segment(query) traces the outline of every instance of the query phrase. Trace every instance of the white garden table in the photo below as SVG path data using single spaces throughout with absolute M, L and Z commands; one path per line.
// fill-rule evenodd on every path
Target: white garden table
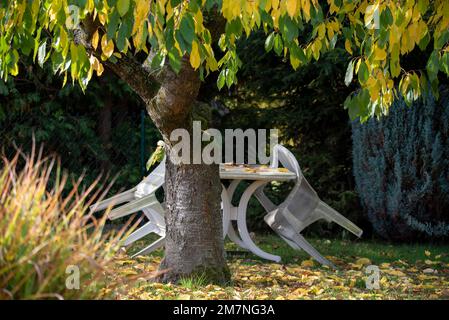
M 250 199 L 256 190 L 272 181 L 284 181 L 293 180 L 297 178 L 296 174 L 285 169 L 281 169 L 267 168 L 263 166 L 254 165 L 250 166 L 232 166 L 220 165 L 220 179 L 231 180 L 229 187 L 225 189 L 228 197 L 221 197 L 229 199 L 222 199 L 223 202 L 227 201 L 230 203 L 223 203 L 223 218 L 226 219 L 225 225 L 228 223 L 227 234 L 232 241 L 242 248 L 249 250 L 256 255 L 265 259 L 277 262 L 281 262 L 281 257 L 266 252 L 257 246 L 251 238 L 247 227 L 246 218 L 247 207 Z M 240 199 L 237 207 L 232 205 L 232 199 L 235 191 L 238 184 L 245 180 L 252 181 L 243 193 Z M 237 221 L 238 233 L 234 228 L 231 222 L 233 220 Z

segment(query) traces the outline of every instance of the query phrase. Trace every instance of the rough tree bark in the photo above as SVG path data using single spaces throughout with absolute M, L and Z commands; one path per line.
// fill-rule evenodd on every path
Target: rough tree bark
M 165 217 L 167 230 L 166 236 L 165 255 L 160 267 L 163 272 L 159 280 L 165 282 L 175 282 L 186 276 L 203 275 L 210 283 L 227 283 L 230 279 L 230 274 L 225 260 L 220 202 L 221 187 L 218 166 L 201 164 L 173 164 L 168 156 L 166 164 L 166 204 L 167 208 Z M 190 131 L 192 124 L 192 111 L 201 83 L 198 73 L 191 68 L 187 57 L 183 58 L 181 70 L 177 74 L 167 65 L 158 70 L 150 69 L 151 56 L 142 64 L 133 57 L 125 55 L 115 63 L 105 62 L 106 66 L 114 72 L 130 86 L 145 102 L 149 115 L 161 133 L 168 149 L 166 152 L 169 156 L 172 143 L 169 136 L 174 129 L 183 128 Z M 91 37 L 97 26 L 94 21 L 84 20 L 82 28 L 75 33 L 75 41 L 85 46 L 89 52 L 99 55 L 91 46 Z

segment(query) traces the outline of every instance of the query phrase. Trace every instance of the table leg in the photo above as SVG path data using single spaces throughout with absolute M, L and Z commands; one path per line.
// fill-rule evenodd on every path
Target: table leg
M 240 247 L 244 249 L 248 249 L 247 248 L 243 241 L 241 240 L 232 223 L 232 221 L 234 218 L 231 213 L 230 216 L 230 221 L 228 226 L 227 233 L 228 237 L 236 244 Z M 241 181 L 242 180 L 233 180 L 227 189 L 227 193 L 230 205 L 230 213 L 231 211 L 235 211 L 238 209 L 232 205 L 232 198 L 237 186 Z
M 260 187 L 268 182 L 262 181 L 255 181 L 246 189 L 241 198 L 239 203 L 237 217 L 237 222 L 239 233 L 246 248 L 248 249 L 256 255 L 265 259 L 277 262 L 281 262 L 281 257 L 274 255 L 268 253 L 259 248 L 253 241 L 250 236 L 247 228 L 246 219 L 246 213 L 249 200 L 255 191 Z
M 225 238 L 227 234 L 229 229 L 229 225 L 231 224 L 231 207 L 232 205 L 226 188 L 222 185 L 222 191 L 221 196 L 222 204 L 222 208 L 223 216 L 222 214 L 223 224 L 223 239 Z

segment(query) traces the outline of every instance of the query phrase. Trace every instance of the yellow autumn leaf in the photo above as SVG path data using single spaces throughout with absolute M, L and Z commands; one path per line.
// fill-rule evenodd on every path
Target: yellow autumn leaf
M 375 60 L 380 61 L 385 60 L 387 56 L 386 51 L 384 49 L 377 47 L 376 47 L 374 52 L 375 58 Z
M 130 269 L 123 269 L 125 270 L 121 270 L 120 274 L 124 276 L 138 275 L 136 274 L 138 274 L 137 271 Z
M 95 50 L 97 49 L 99 40 L 99 35 L 98 30 L 96 30 L 92 37 L 92 41 L 91 42 L 92 46 L 94 49 Z
M 102 51 L 105 57 L 108 58 L 113 54 L 114 50 L 114 45 L 112 39 L 108 41 L 108 40 L 106 35 L 103 35 L 101 41 L 101 45 Z
M 307 23 L 310 19 L 310 0 L 301 0 L 301 5 L 303 13 L 303 15 Z
M 297 11 L 298 4 L 298 0 L 287 0 L 286 3 L 286 7 L 288 14 L 290 17 L 294 17 L 296 15 Z
M 192 43 L 192 49 L 190 55 L 190 63 L 193 68 L 196 69 L 200 66 L 201 61 L 198 44 L 195 39 Z
M 351 46 L 351 43 L 347 38 L 345 42 L 345 47 L 346 51 L 352 55 L 353 53 Z
M 101 24 L 104 25 L 106 24 L 107 19 L 107 15 L 103 13 L 99 13 L 98 16 L 98 18 Z
M 305 260 L 301 262 L 301 267 L 305 268 L 309 268 L 314 266 L 314 261 L 310 259 L 309 260 Z
M 295 290 L 292 293 L 294 297 L 301 296 L 303 296 L 307 294 L 308 292 L 309 291 L 305 288 L 299 288 Z
M 393 269 L 386 269 L 388 270 L 383 270 L 382 272 L 387 274 L 390 275 L 398 277 L 402 277 L 407 276 L 402 271 Z
M 356 264 L 361 265 L 371 265 L 371 260 L 367 258 L 359 258 L 356 262 Z
M 98 66 L 96 70 L 97 74 L 97 76 L 101 76 L 104 71 L 104 69 L 103 65 L 99 62 Z
M 95 70 L 98 76 L 101 76 L 104 70 L 104 68 L 103 66 L 95 56 L 91 55 L 90 60 L 90 62 L 92 66 L 93 70 Z

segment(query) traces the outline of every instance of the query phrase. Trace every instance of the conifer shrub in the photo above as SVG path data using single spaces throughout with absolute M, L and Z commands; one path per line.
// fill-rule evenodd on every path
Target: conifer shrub
M 353 168 L 356 184 L 356 190 L 360 197 L 362 205 L 375 232 L 382 237 L 391 240 L 403 241 L 423 239 L 447 239 L 449 234 L 449 97 L 448 90 L 441 90 L 441 95 L 438 100 L 429 95 L 409 106 L 400 97 L 391 108 L 389 115 L 380 119 L 372 119 L 362 124 L 356 119 L 352 124 L 353 154 Z

